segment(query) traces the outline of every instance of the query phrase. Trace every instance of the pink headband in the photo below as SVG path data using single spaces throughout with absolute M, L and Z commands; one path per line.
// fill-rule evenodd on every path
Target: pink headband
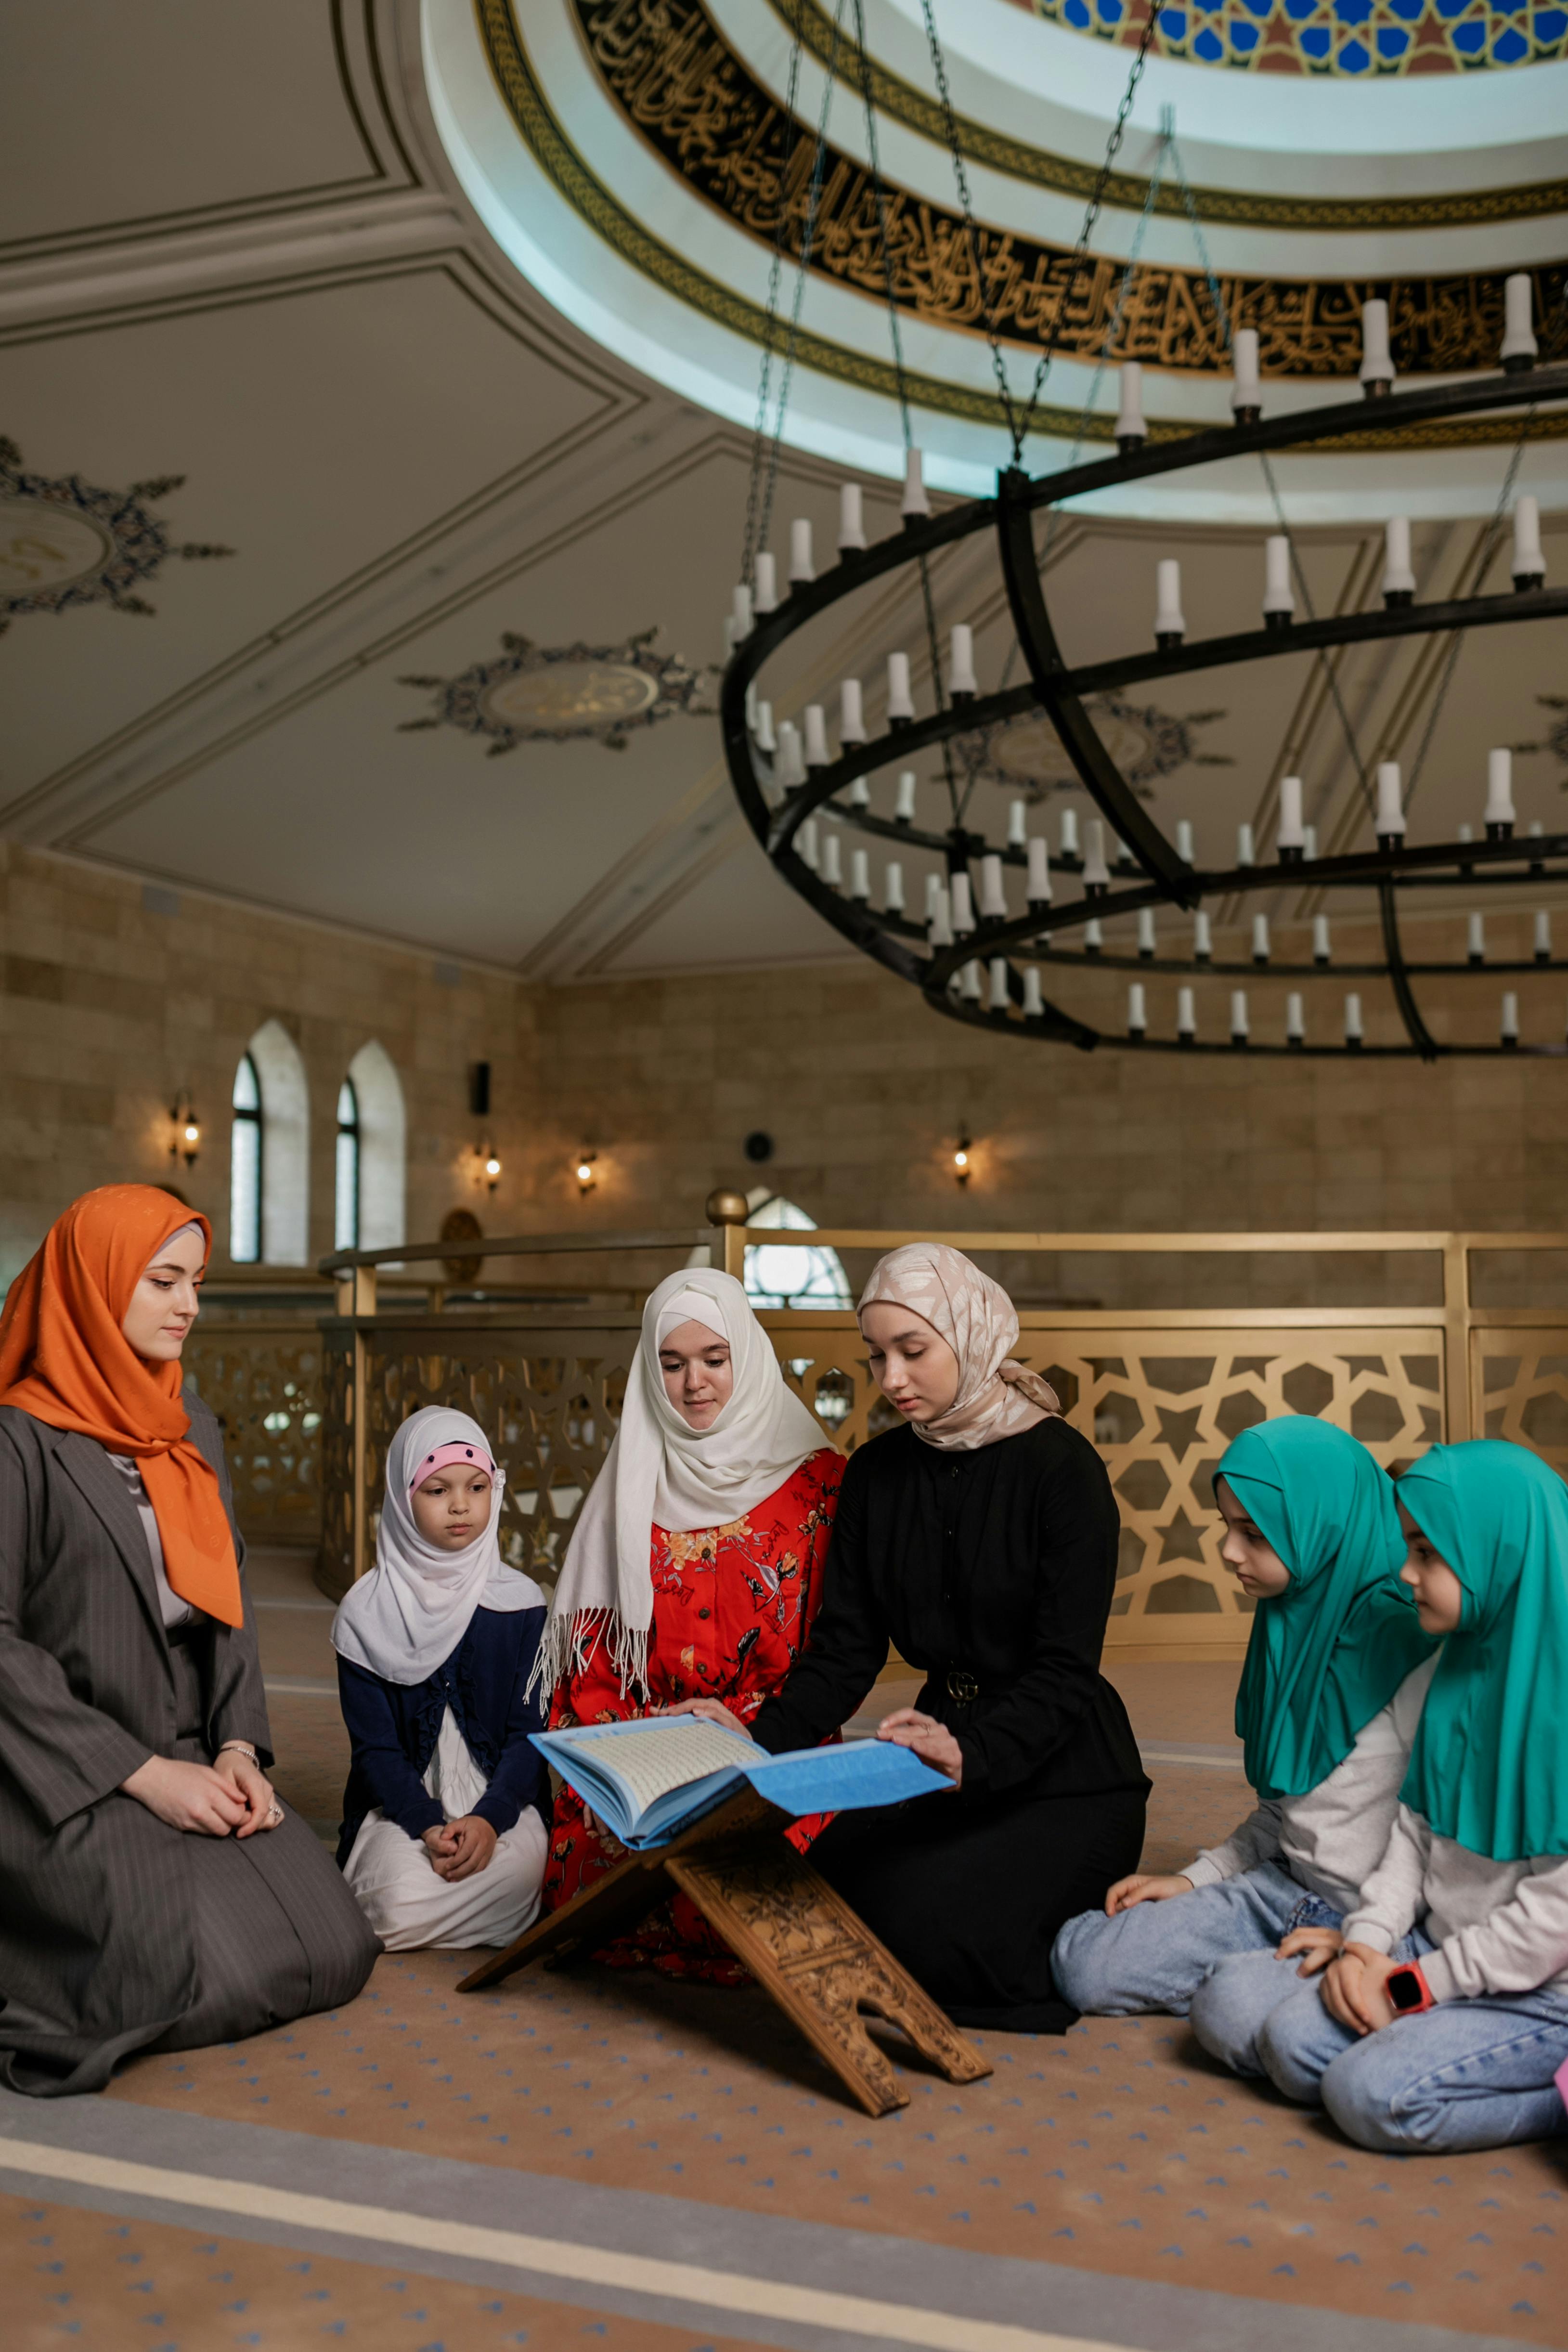
M 482 1450 L 458 1442 L 451 1442 L 439 1446 L 423 1459 L 411 1483 L 409 1493 L 415 1492 L 442 1468 L 453 1464 L 463 1464 L 480 1468 L 489 1475 L 494 1475 L 495 1464 Z

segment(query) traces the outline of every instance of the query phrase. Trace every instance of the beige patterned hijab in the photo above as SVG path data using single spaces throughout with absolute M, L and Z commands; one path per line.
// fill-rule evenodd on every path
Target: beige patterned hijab
M 942 1450 L 972 1450 L 1021 1433 L 1061 1412 L 1060 1400 L 1049 1384 L 1009 1354 L 1019 1335 L 1016 1311 L 1004 1290 L 959 1251 L 938 1243 L 904 1245 L 883 1256 L 873 1271 L 856 1309 L 860 1318 L 869 1306 L 888 1302 L 912 1312 L 933 1328 L 956 1354 L 961 1373 L 955 1402 L 933 1423 L 912 1424 L 922 1442 Z

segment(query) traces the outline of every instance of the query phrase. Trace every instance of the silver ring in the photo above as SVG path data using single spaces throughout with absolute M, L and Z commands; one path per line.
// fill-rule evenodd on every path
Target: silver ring
M 284 1810 L 281 1805 L 275 1801 L 270 1808 L 267 1818 L 270 1823 L 281 1821 L 284 1817 Z

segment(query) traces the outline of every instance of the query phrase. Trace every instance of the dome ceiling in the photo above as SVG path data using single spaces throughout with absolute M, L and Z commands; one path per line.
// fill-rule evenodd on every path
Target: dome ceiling
M 1240 82 L 1163 58 L 1151 61 L 1087 261 L 1075 274 L 1072 252 L 1131 58 L 1117 38 L 1086 40 L 1011 0 L 938 12 L 975 220 L 961 210 L 916 0 L 871 0 L 866 11 L 869 90 L 881 176 L 873 172 L 859 63 L 821 0 L 668 0 L 655 11 L 622 0 L 429 1 L 425 59 L 439 124 L 471 199 L 521 269 L 581 326 L 686 395 L 746 425 L 753 419 L 771 274 L 780 262 L 786 311 L 804 257 L 787 438 L 838 462 L 893 474 L 903 461 L 891 310 L 905 381 L 934 480 L 956 491 L 984 489 L 1009 446 L 987 332 L 996 331 L 1017 408 L 1050 344 L 1055 351 L 1025 456 L 1035 471 L 1113 435 L 1117 361 L 1140 360 L 1152 433 L 1178 433 L 1227 414 L 1228 361 L 1215 284 L 1230 326 L 1256 327 L 1270 404 L 1313 405 L 1357 372 L 1363 301 L 1389 301 L 1396 362 L 1404 375 L 1458 376 L 1495 367 L 1506 274 L 1529 272 L 1541 321 L 1568 299 L 1568 66 L 1465 80 L 1462 116 L 1448 103 L 1454 79 L 1419 67 L 1396 94 L 1270 76 Z M 1358 435 L 1281 463 L 1281 480 L 1318 520 L 1361 511 L 1372 494 L 1427 513 L 1487 512 L 1496 498 L 1497 449 L 1516 439 L 1519 418 L 1413 430 L 1395 454 Z M 1201 480 L 1119 493 L 1115 510 L 1260 520 L 1264 486 L 1217 468 Z M 1568 488 L 1567 419 L 1533 424 L 1542 497 Z M 1375 0 L 1325 0 L 1342 25 Z M 1179 149 L 1156 128 L 1174 105 Z M 1292 136 L 1273 118 L 1285 97 Z
M 1559 59 L 1568 51 L 1568 10 L 1558 6 L 1499 7 L 1484 0 L 1178 0 L 1159 9 L 1154 43 L 1162 56 L 1209 67 L 1286 74 L 1342 76 L 1352 79 L 1504 68 Z M 1141 35 L 1144 13 L 1122 0 L 1006 0 L 1076 33 L 1135 48 Z

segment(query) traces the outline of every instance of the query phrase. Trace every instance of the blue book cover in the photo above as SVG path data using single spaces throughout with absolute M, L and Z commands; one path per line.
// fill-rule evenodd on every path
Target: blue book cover
M 691 1715 L 658 1717 L 531 1735 L 534 1744 L 601 1822 L 622 1843 L 637 1851 L 662 1844 L 748 1782 L 761 1797 L 793 1817 L 890 1804 L 953 1787 L 945 1776 L 894 1742 L 869 1739 L 770 1755 L 744 1734 Z

